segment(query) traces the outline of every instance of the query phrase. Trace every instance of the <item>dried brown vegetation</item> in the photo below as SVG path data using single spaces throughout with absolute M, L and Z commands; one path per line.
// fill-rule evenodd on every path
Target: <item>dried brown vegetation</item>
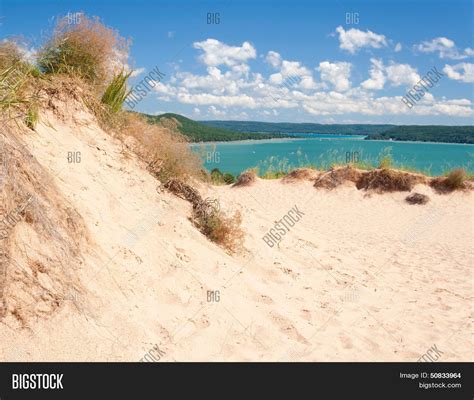
M 426 183 L 426 177 L 420 175 L 389 169 L 376 169 L 371 171 L 365 172 L 361 175 L 356 184 L 357 189 L 369 190 L 382 193 L 382 192 L 411 191 L 414 186 L 419 183 Z
M 467 184 L 468 178 L 466 172 L 462 169 L 455 169 L 449 173 L 446 177 L 438 177 L 431 180 L 430 185 L 435 191 L 442 194 L 452 192 L 456 190 L 464 190 L 468 188 Z
M 114 30 L 102 24 L 97 16 L 90 18 L 82 13 L 76 24 L 71 24 L 66 17 L 60 18 L 49 39 L 39 52 L 38 65 L 47 73 L 75 75 L 87 82 L 92 83 L 99 93 L 111 81 L 112 77 L 120 71 L 127 62 L 129 46 L 129 42 L 123 38 Z
M 255 170 L 249 170 L 240 174 L 236 182 L 231 186 L 234 187 L 242 187 L 249 186 L 256 182 L 257 179 L 257 175 Z
M 226 216 L 220 209 L 218 201 L 214 199 L 203 199 L 197 190 L 185 183 L 175 180 L 170 180 L 165 184 L 165 188 L 176 195 L 191 203 L 193 210 L 192 222 L 202 233 L 212 241 L 223 247 L 230 252 L 234 252 L 242 248 L 244 235 L 240 227 L 241 223 L 241 216 L 238 211 L 231 217 Z
M 419 204 L 423 205 L 424 204 L 428 203 L 430 199 L 429 198 L 428 196 L 423 194 L 417 193 L 413 193 L 408 196 L 405 199 L 406 202 L 412 205 Z
M 143 116 L 133 113 L 123 113 L 120 118 L 118 133 L 118 137 L 122 139 L 127 143 L 126 138 L 131 136 L 134 140 L 131 149 L 143 160 L 147 163 L 149 169 L 161 182 L 165 183 L 172 179 L 178 179 L 186 181 L 192 178 L 199 178 L 202 166 L 202 162 L 198 155 L 192 152 L 185 137 L 176 132 L 158 125 L 149 124 Z
M 347 181 L 356 183 L 360 178 L 362 174 L 360 171 L 349 165 L 347 166 L 333 169 L 322 174 L 315 180 L 314 187 L 318 188 L 322 188 L 330 190 L 335 188 Z
M 316 178 L 318 174 L 319 173 L 315 170 L 310 168 L 300 168 L 293 170 L 287 174 L 285 176 L 282 180 L 283 183 L 287 183 L 299 181 L 304 180 L 311 180 Z

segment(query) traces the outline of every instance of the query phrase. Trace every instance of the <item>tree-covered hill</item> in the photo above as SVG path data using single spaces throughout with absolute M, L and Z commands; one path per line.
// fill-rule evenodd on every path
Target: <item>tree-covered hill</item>
M 264 134 L 244 132 L 240 132 L 207 125 L 194 121 L 178 114 L 170 113 L 155 116 L 144 114 L 150 123 L 154 123 L 161 124 L 165 126 L 174 126 L 181 133 L 193 142 L 224 141 L 229 141 L 253 139 L 268 139 L 285 137 L 279 134 Z

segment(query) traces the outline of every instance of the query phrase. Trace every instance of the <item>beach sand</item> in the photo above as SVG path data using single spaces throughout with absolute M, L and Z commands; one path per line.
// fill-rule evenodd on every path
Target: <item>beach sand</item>
M 55 184 L 69 204 L 84 220 L 88 235 L 78 275 L 83 291 L 66 298 L 55 312 L 44 316 L 35 304 L 21 304 L 32 309 L 34 316 L 21 327 L 13 315 L 7 315 L 0 325 L 0 360 L 5 361 L 139 361 L 157 345 L 160 351 L 159 361 L 416 361 L 433 345 L 441 351 L 440 361 L 473 361 L 472 323 L 473 275 L 473 194 L 469 191 L 440 195 L 420 184 L 413 190 L 431 197 L 427 205 L 409 205 L 404 200 L 408 193 L 369 194 L 348 184 L 331 191 L 315 189 L 310 181 L 284 183 L 280 180 L 260 180 L 248 187 L 198 185 L 202 196 L 219 199 L 222 210 L 230 214 L 239 209 L 245 234 L 244 250 L 232 255 L 207 239 L 190 223 L 191 205 L 160 189 L 156 181 L 135 157 L 124 157 L 122 144 L 103 132 L 89 113 L 76 111 L 72 121 L 59 119 L 51 113 L 44 113 L 36 130 L 25 138 L 28 147 L 41 165 L 51 172 Z M 276 246 L 271 247 L 261 238 L 294 207 L 301 211 L 300 218 Z M 24 220 L 16 226 L 15 235 L 26 246 L 38 245 Z M 81 163 L 68 164 L 66 154 L 81 151 Z

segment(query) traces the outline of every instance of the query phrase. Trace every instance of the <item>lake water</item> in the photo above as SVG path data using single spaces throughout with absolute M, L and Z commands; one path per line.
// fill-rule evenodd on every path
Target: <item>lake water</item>
M 300 139 L 282 139 L 208 143 L 191 145 L 194 151 L 199 152 L 205 163 L 205 167 L 209 170 L 217 168 L 223 172 L 229 172 L 236 175 L 249 168 L 258 167 L 260 173 L 270 170 L 286 170 L 309 164 L 326 168 L 335 163 L 345 163 L 349 161 L 361 161 L 378 165 L 379 160 L 386 155 L 390 155 L 395 167 L 400 166 L 409 167 L 431 175 L 439 175 L 450 169 L 462 167 L 469 172 L 474 173 L 474 145 L 415 142 L 377 141 L 363 140 L 363 136 L 344 136 L 318 135 L 310 138 Z

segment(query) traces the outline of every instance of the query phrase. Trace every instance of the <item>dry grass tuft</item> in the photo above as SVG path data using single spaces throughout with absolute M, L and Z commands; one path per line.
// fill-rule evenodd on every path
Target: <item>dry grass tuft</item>
M 422 205 L 428 203 L 430 199 L 429 198 L 428 196 L 423 194 L 417 193 L 413 193 L 405 198 L 405 201 L 411 205 L 420 204 Z
M 426 183 L 426 177 L 419 175 L 388 169 L 377 169 L 362 174 L 356 184 L 357 189 L 372 190 L 379 193 L 401 191 L 411 191 L 414 186 L 419 183 Z
M 304 180 L 310 180 L 314 179 L 318 176 L 318 172 L 316 170 L 309 168 L 298 168 L 288 173 L 282 180 L 283 183 L 287 183 L 299 181 Z
M 5 70 L 18 63 L 22 62 L 22 56 L 18 46 L 15 41 L 9 40 L 0 42 L 0 70 Z
M 195 178 L 199 179 L 202 166 L 202 162 L 198 155 L 192 152 L 188 145 L 187 139 L 183 135 L 161 126 L 147 123 L 146 119 L 142 116 L 135 113 L 124 112 L 119 115 L 116 119 L 115 129 L 119 138 L 121 138 L 127 144 L 126 137 L 134 137 L 136 145 L 131 150 L 135 152 L 141 159 L 147 163 L 149 171 L 163 183 L 176 179 L 187 181 L 191 178 Z
M 335 188 L 348 181 L 356 183 L 359 179 L 362 173 L 350 165 L 347 166 L 333 169 L 319 176 L 316 180 L 314 184 L 314 188 L 322 188 L 330 190 Z
M 227 217 L 220 209 L 218 201 L 214 199 L 205 199 L 204 201 L 198 191 L 189 185 L 178 180 L 172 179 L 165 184 L 165 188 L 179 197 L 191 203 L 193 208 L 193 213 L 192 222 L 202 233 L 212 241 L 223 247 L 230 252 L 234 252 L 242 248 L 244 235 L 240 227 L 241 223 L 241 216 L 238 211 L 231 217 Z
M 251 170 L 245 171 L 239 175 L 236 182 L 231 186 L 233 187 L 242 187 L 249 186 L 256 182 L 257 178 L 256 170 L 252 169 Z
M 449 173 L 446 177 L 441 177 L 435 178 L 430 182 L 430 186 L 437 192 L 441 194 L 448 193 L 452 192 L 456 190 L 464 190 L 468 188 L 467 184 L 468 176 L 464 170 L 465 169 L 455 169 Z

